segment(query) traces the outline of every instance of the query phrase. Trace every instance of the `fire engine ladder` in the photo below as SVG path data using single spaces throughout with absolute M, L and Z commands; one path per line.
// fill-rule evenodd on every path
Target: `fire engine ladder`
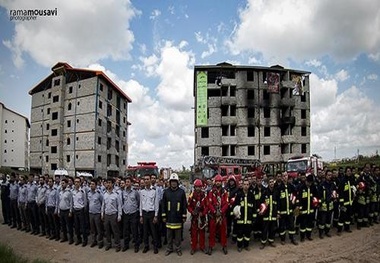
M 200 161 L 201 161 L 203 165 L 216 165 L 214 164 L 223 165 L 229 165 L 252 166 L 256 167 L 261 166 L 261 164 L 260 160 L 256 159 L 249 159 L 235 158 L 227 157 L 207 156 L 203 156 Z

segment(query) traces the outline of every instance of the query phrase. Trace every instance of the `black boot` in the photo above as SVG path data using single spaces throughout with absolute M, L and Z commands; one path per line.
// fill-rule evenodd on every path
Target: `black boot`
M 323 229 L 319 229 L 319 238 L 321 239 L 325 238 L 323 236 Z

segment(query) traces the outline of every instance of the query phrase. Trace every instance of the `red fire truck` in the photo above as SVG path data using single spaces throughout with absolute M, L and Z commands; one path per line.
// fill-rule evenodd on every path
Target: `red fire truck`
M 128 166 L 126 170 L 127 176 L 131 176 L 137 178 L 143 177 L 143 176 L 147 174 L 150 175 L 154 174 L 157 178 L 159 176 L 159 172 L 158 167 L 156 164 L 156 162 L 138 162 L 136 166 Z
M 193 167 L 192 180 L 199 178 L 203 180 L 205 179 L 212 178 L 217 174 L 223 175 L 222 176 L 226 181 L 229 175 L 234 175 L 238 181 L 242 176 L 246 175 L 250 173 L 255 173 L 257 177 L 261 178 L 263 173 L 262 170 L 262 165 L 260 161 L 256 159 L 247 159 L 227 157 L 205 156 L 201 157 Z
M 309 157 L 301 156 L 296 156 L 289 158 L 289 159 L 286 164 L 286 170 L 289 176 L 294 177 L 292 178 L 297 177 L 298 172 L 305 172 L 307 175 L 313 173 L 316 175 L 318 171 L 323 170 L 323 164 L 322 157 L 319 156 L 315 154 Z

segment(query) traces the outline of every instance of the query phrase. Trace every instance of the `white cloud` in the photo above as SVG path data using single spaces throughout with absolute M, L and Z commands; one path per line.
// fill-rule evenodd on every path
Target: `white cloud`
M 144 70 L 147 76 L 151 76 L 155 74 L 156 69 L 158 60 L 158 58 L 155 54 L 152 55 L 148 57 L 140 57 L 139 60 L 142 61 L 143 65 L 140 67 L 139 68 Z
M 207 51 L 203 51 L 201 55 L 202 60 L 203 59 L 211 55 L 217 51 L 217 49 L 216 45 L 212 44 L 208 44 L 208 49 Z
M 116 0 L 100 1 L 96 5 L 90 0 L 83 0 L 79 1 L 73 0 L 60 1 L 40 0 L 24 0 L 20 1 L 3 1 L 0 5 L 8 10 L 15 9 L 28 9 L 32 8 L 51 9 L 57 8 L 58 15 L 49 17 L 39 17 L 34 21 L 21 21 L 15 22 L 15 32 L 12 39 L 3 40 L 3 44 L 11 50 L 13 57 L 13 62 L 18 68 L 23 65 L 25 55 L 31 56 L 37 63 L 48 67 L 54 64 L 58 61 L 66 61 L 72 64 L 84 66 L 98 61 L 102 59 L 110 58 L 114 60 L 125 60 L 129 58 L 129 53 L 132 49 L 132 44 L 134 41 L 134 36 L 132 32 L 129 28 L 129 24 L 132 18 L 139 14 L 139 11 L 135 10 L 129 0 L 120 1 Z
M 319 1 L 291 0 L 278 1 L 274 0 L 249 0 L 245 8 L 240 11 L 240 21 L 228 44 L 231 50 L 235 54 L 245 51 L 262 52 L 265 58 L 276 57 L 283 57 L 301 60 L 310 59 L 328 54 L 339 59 L 351 59 L 364 52 L 371 54 L 377 54 L 380 50 L 380 23 L 374 21 L 380 21 L 380 2 L 376 0 L 366 0 L 361 2 L 354 0 L 341 0 L 333 1 L 323 0 Z
M 203 37 L 201 33 L 202 32 L 195 32 L 195 37 L 197 42 L 205 44 L 206 42 L 206 41 Z
M 207 46 L 207 50 L 203 51 L 201 54 L 201 58 L 203 59 L 217 52 L 218 52 L 218 40 L 216 37 L 212 36 L 211 37 L 208 33 L 204 35 L 200 32 L 195 32 L 195 37 L 197 42 L 203 44 Z
M 369 54 L 369 58 L 375 61 L 379 61 L 380 59 L 380 52 L 378 52 L 374 54 Z
M 305 64 L 309 66 L 312 66 L 317 68 L 321 66 L 322 64 L 322 62 L 316 59 L 312 59 L 308 61 L 307 60 Z
M 374 153 L 375 150 L 380 148 L 380 117 L 377 113 L 380 109 L 375 103 L 356 87 L 353 86 L 340 94 L 337 93 L 338 86 L 336 80 L 329 80 L 319 79 L 315 74 L 310 75 L 311 91 L 311 115 L 312 145 L 312 152 L 317 153 L 330 160 L 334 158 L 334 148 L 338 148 L 337 158 L 351 157 L 355 154 L 357 149 L 360 149 L 362 153 L 366 152 L 367 154 Z
M 248 64 L 253 65 L 261 65 L 263 62 L 259 59 L 255 58 L 257 57 L 251 56 L 253 57 L 249 57 L 248 62 Z
M 378 79 L 378 75 L 373 73 L 373 74 L 368 75 L 367 78 L 367 79 L 372 80 L 377 80 Z
M 174 168 L 181 168 L 183 164 L 187 167 L 193 164 L 194 129 L 194 114 L 191 108 L 193 105 L 193 96 L 192 92 L 194 55 L 191 52 L 183 50 L 188 44 L 184 41 L 175 47 L 171 42 L 166 42 L 166 44 L 160 48 L 158 54 L 154 54 L 140 60 L 142 65 L 135 66 L 145 72 L 149 68 L 149 75 L 159 79 L 159 81 L 156 87 L 146 87 L 134 79 L 126 80 L 120 79 L 117 75 L 98 64 L 93 64 L 89 68 L 103 71 L 133 100 L 129 107 L 129 112 L 128 121 L 132 124 L 129 128 L 129 164 L 132 165 L 139 161 L 157 161 L 160 166 L 170 166 Z
M 341 70 L 337 73 L 336 72 L 335 77 L 338 81 L 342 82 L 346 80 L 350 77 L 347 71 L 343 69 Z
M 186 111 L 190 109 L 193 104 L 192 93 L 193 73 L 192 66 L 194 62 L 193 54 L 190 52 L 182 51 L 177 47 L 173 46 L 171 42 L 166 42 L 165 46 L 161 48 L 161 54 L 160 61 L 157 67 L 156 73 L 160 78 L 160 83 L 157 88 L 157 95 L 162 102 L 163 103 L 175 109 Z
M 150 18 L 152 20 L 154 20 L 161 15 L 161 11 L 156 9 L 152 11 Z
M 333 79 L 326 79 L 320 78 L 315 74 L 312 73 L 309 78 L 310 80 L 310 97 L 312 109 L 320 110 L 321 109 L 333 104 L 336 98 L 338 89 L 337 81 Z

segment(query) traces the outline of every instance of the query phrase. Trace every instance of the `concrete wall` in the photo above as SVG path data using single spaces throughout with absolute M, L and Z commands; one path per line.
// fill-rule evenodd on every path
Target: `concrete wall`
M 29 168 L 28 147 L 28 142 L 29 128 L 27 125 L 27 119 L 24 117 L 4 107 L 3 104 L 0 104 L 0 124 L 1 122 L 0 131 L 0 155 L 1 157 L 0 162 L 0 166 L 28 169 Z
M 111 170 L 124 174 L 125 167 L 122 162 L 127 163 L 127 148 L 123 151 L 123 145 L 127 145 L 127 122 L 128 104 L 113 87 L 108 87 L 105 81 L 99 77 L 89 78 L 68 83 L 64 82 L 63 76 L 52 77 L 51 87 L 32 95 L 32 120 L 31 145 L 31 167 L 41 169 L 45 172 L 53 173 L 51 164 L 56 164 L 57 168 L 65 168 L 71 173 L 82 170 L 91 171 L 96 174 L 106 174 Z M 111 164 L 107 166 L 107 154 L 111 154 Z M 111 148 L 107 149 L 107 138 L 111 138 Z M 119 140 L 119 152 L 115 148 L 115 140 Z M 107 122 L 111 122 L 111 131 L 107 132 Z M 119 167 L 115 165 L 116 156 L 119 156 Z M 57 113 L 59 117 L 53 121 L 52 114 Z M 57 153 L 52 153 L 51 148 L 57 146 Z M 57 136 L 52 136 L 52 129 L 57 130 Z M 40 158 L 41 154 L 48 155 L 49 161 L 44 157 Z M 113 93 L 112 98 L 108 97 L 109 92 Z M 47 140 L 49 140 L 49 146 L 45 146 Z M 119 136 L 116 131 L 117 126 L 119 130 Z M 101 144 L 97 143 L 100 137 Z M 98 156 L 102 158 L 98 162 Z M 101 126 L 98 125 L 101 119 Z M 108 113 L 107 109 L 112 109 Z
M 284 162 L 290 157 L 301 153 L 301 144 L 307 144 L 306 155 L 310 154 L 310 107 L 309 80 L 307 75 L 305 81 L 305 101 L 301 101 L 301 96 L 296 96 L 291 93 L 294 85 L 291 79 L 292 70 L 281 74 L 280 93 L 267 93 L 266 73 L 272 69 L 261 70 L 253 68 L 235 71 L 235 78 L 223 78 L 221 87 L 213 83 L 208 83 L 208 90 L 213 90 L 214 96 L 208 97 L 208 118 L 209 138 L 201 138 L 201 127 L 196 127 L 195 146 L 195 160 L 201 157 L 202 147 L 209 147 L 209 155 L 222 156 L 222 147 L 236 147 L 235 155 L 230 157 L 247 158 L 259 158 L 264 162 Z M 226 136 L 222 136 L 222 126 L 235 126 L 235 135 L 231 135 L 229 130 Z M 285 122 L 292 127 L 291 131 L 282 135 L 281 127 Z M 253 81 L 247 81 L 247 70 L 253 70 Z M 255 146 L 255 155 L 248 155 L 248 146 Z M 254 127 L 254 136 L 248 137 L 248 126 Z M 222 116 L 223 105 L 229 106 L 226 116 Z M 217 89 L 224 90 L 224 96 L 215 96 Z M 231 105 L 235 105 L 236 111 L 235 116 L 231 116 Z M 301 126 L 306 127 L 306 136 L 301 135 Z M 301 111 L 306 111 L 306 118 L 301 119 Z M 269 128 L 270 132 L 269 136 L 264 131 Z M 254 116 L 247 117 L 250 110 Z M 269 117 L 265 116 L 265 112 L 269 113 Z M 270 153 L 266 154 L 269 148 Z

